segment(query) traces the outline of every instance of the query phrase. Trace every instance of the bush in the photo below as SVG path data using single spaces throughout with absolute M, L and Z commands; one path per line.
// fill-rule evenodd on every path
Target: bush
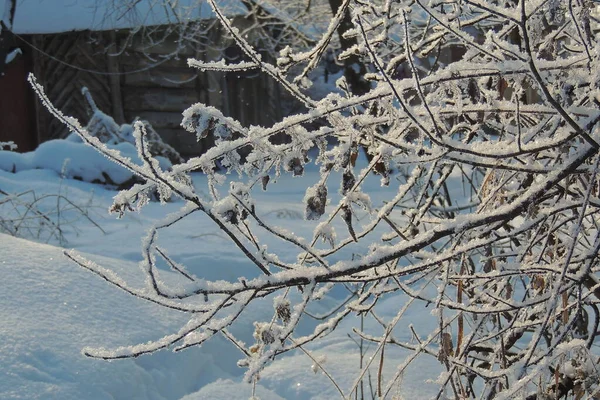
M 66 245 L 65 229 L 76 229 L 77 224 L 84 220 L 93 225 L 105 234 L 103 228 L 91 217 L 92 203 L 92 196 L 86 204 L 79 204 L 70 199 L 67 193 L 46 194 L 38 195 L 35 190 L 28 190 L 18 193 L 10 193 L 0 189 L 0 232 L 13 236 L 49 242 L 55 242 L 61 245 Z
M 249 381 L 274 357 L 327 336 L 347 317 L 357 313 L 381 328 L 380 336 L 356 330 L 363 340 L 376 343 L 371 361 L 388 346 L 400 346 L 412 352 L 405 360 L 397 360 L 397 373 L 380 383 L 376 395 L 386 397 L 408 365 L 421 357 L 435 357 L 447 370 L 437 380 L 440 398 L 447 390 L 456 398 L 549 398 L 598 396 L 598 357 L 590 352 L 598 334 L 600 289 L 597 256 L 600 246 L 598 173 L 600 81 L 597 11 L 586 1 L 456 1 L 342 2 L 320 40 L 311 49 L 283 49 L 275 65 L 264 62 L 211 1 L 220 20 L 248 57 L 238 68 L 260 68 L 305 104 L 308 111 L 285 118 L 271 127 L 244 127 L 212 108 L 197 103 L 185 111 L 184 127 L 195 133 L 209 129 L 216 135 L 216 147 L 165 172 L 149 154 L 145 126 L 134 124 L 137 151 L 144 164 L 139 166 L 103 145 L 76 122 L 54 109 L 33 78 L 32 83 L 49 109 L 89 144 L 146 181 L 117 195 L 112 210 L 120 214 L 142 207 L 154 188 L 165 198 L 173 194 L 186 201 L 179 214 L 168 216 L 148 233 L 142 250 L 149 287 L 145 290 L 132 289 L 111 272 L 71 252 L 67 254 L 75 262 L 131 294 L 169 308 L 190 313 L 190 322 L 178 331 L 157 341 L 114 350 L 86 349 L 89 356 L 107 359 L 134 357 L 171 346 L 178 350 L 197 345 L 222 332 L 240 348 Z M 198 211 L 210 218 L 257 268 L 258 277 L 230 282 L 209 281 L 189 275 L 156 245 L 157 232 Z M 312 239 L 291 234 L 292 220 L 278 218 L 276 226 L 261 217 L 269 211 L 252 199 L 256 190 L 270 190 L 276 181 L 301 175 L 310 163 L 320 168 L 320 177 L 305 190 L 305 217 L 314 227 Z M 340 43 L 339 61 L 354 56 L 370 90 L 363 94 L 343 77 L 325 99 L 311 99 L 303 88 L 324 54 Z M 255 321 L 255 343 L 246 346 L 228 331 L 251 302 L 274 294 L 274 315 L 270 321 Z M 340 285 L 351 289 L 352 299 L 339 305 L 306 336 L 295 333 L 309 306 Z M 407 309 L 418 302 L 429 304 L 439 321 L 433 332 L 402 324 Z M 377 317 L 382 299 L 405 292 L 412 300 L 398 306 L 397 316 L 388 321 Z M 156 266 L 156 256 L 164 258 L 181 276 L 184 286 L 166 287 Z M 273 235 L 297 251 L 294 258 L 279 259 L 277 248 L 267 248 L 260 237 Z M 188 172 L 198 169 L 207 173 L 210 199 L 204 199 L 193 186 Z M 393 186 L 396 193 L 374 204 L 370 181 Z M 333 35 L 351 15 L 352 26 L 339 33 L 357 43 L 345 48 Z M 240 180 L 215 172 L 215 161 L 240 174 Z M 353 388 L 339 388 L 351 397 L 372 361 L 366 363 Z M 275 145 L 268 139 L 284 132 L 290 143 Z M 362 169 L 356 159 L 365 150 L 369 161 Z M 237 150 L 248 151 L 243 164 Z M 300 290 L 300 301 L 289 294 Z M 398 340 L 402 333 L 414 341 Z M 360 224 L 357 216 L 368 215 Z
M 38 194 L 33 188 L 20 192 L 14 192 L 5 188 L 0 190 L 0 232 L 14 236 L 50 242 L 54 241 L 64 246 L 67 242 L 64 234 L 66 228 L 76 229 L 75 225 L 81 220 L 86 220 L 104 233 L 103 229 L 97 224 L 91 216 L 93 197 L 83 204 L 73 201 L 66 190 L 62 191 L 62 184 L 56 194 Z M 31 159 L 44 160 L 54 163 L 62 161 L 62 166 L 58 168 L 61 178 L 65 177 L 69 159 L 64 161 L 59 157 L 54 159 L 59 153 L 55 152 L 50 156 L 44 156 L 43 151 L 36 154 L 28 153 L 34 157 L 12 152 L 16 147 L 12 142 L 4 143 L 0 142 L 0 148 L 7 147 L 9 151 L 0 150 L 3 162 L 0 164 L 0 169 L 5 169 L 1 164 L 8 165 L 12 165 L 11 172 L 23 169 L 23 164 L 29 163 Z

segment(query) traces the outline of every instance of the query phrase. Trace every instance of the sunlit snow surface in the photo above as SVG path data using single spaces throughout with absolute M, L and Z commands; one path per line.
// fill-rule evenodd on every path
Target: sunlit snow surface
M 187 321 L 186 315 L 164 309 L 132 297 L 82 269 L 64 257 L 61 248 L 0 234 L 0 399 L 249 399 L 252 395 L 252 386 L 241 381 L 245 370 L 235 364 L 242 356 L 229 342 L 218 335 L 203 346 L 176 353 L 167 350 L 133 359 L 108 362 L 87 358 L 80 352 L 85 345 L 110 348 L 155 340 L 178 329 Z M 137 263 L 141 258 L 139 249 L 141 238 L 152 223 L 183 205 L 179 200 L 167 204 L 151 203 L 139 213 L 130 213 L 120 220 L 106 214 L 115 193 L 93 184 L 60 178 L 56 172 L 47 170 L 28 170 L 14 174 L 0 170 L 0 189 L 14 193 L 34 189 L 36 195 L 62 193 L 75 203 L 88 204 L 89 216 L 105 230 L 105 234 L 84 219 L 64 226 L 67 248 L 73 248 L 105 267 L 113 270 L 132 285 L 140 287 L 145 283 Z M 258 273 L 207 219 L 194 215 L 163 235 L 161 243 L 177 261 L 187 265 L 194 274 L 212 279 L 236 280 L 238 276 L 254 276 Z M 313 362 L 302 353 L 298 352 L 279 357 L 261 373 L 255 396 L 263 400 L 280 399 L 333 399 L 341 396 L 321 371 L 312 367 Z M 272 191 L 255 194 L 265 218 L 293 228 L 295 234 L 311 239 L 310 223 L 303 221 L 301 203 L 305 188 L 318 180 L 317 170 L 309 170 L 300 178 L 282 177 Z M 352 386 L 359 370 L 358 347 L 348 336 L 353 326 L 359 326 L 359 320 L 353 317 L 343 322 L 337 331 L 321 341 L 307 347 L 346 392 Z M 402 376 L 392 394 L 412 399 L 435 396 L 434 385 L 425 383 L 429 379 L 436 379 L 441 371 L 439 363 L 431 357 L 416 361 Z M 270 320 L 272 313 L 272 299 L 252 305 L 231 330 L 248 343 L 252 343 L 252 322 Z M 418 306 L 411 308 L 403 324 L 413 323 L 424 334 L 437 323 L 427 308 Z M 394 376 L 396 367 L 410 353 L 387 347 L 383 378 Z M 390 320 L 406 300 L 402 295 L 386 299 L 380 306 L 380 316 Z M 376 335 L 382 334 L 379 326 L 367 326 L 365 330 Z M 395 337 L 409 341 L 408 330 L 402 329 Z M 198 189 L 204 186 L 202 175 L 194 175 Z M 373 202 L 377 204 L 377 193 L 392 189 L 378 189 L 371 192 Z M 268 242 L 270 251 L 276 251 L 277 241 Z M 334 302 L 324 299 L 321 312 Z M 287 256 L 283 247 L 281 257 Z

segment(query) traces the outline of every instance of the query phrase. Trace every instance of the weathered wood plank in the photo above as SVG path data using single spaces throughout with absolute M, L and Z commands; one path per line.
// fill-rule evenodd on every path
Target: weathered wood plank
M 35 125 L 37 144 L 39 144 L 46 140 L 46 129 L 42 124 L 45 119 L 43 113 L 44 111 L 49 114 L 47 110 L 43 107 L 39 98 L 35 96 L 34 104 L 35 120 Z M 36 77 L 40 77 L 42 72 L 43 62 L 43 58 L 39 52 L 33 50 L 32 54 L 33 72 Z M 43 41 L 43 35 L 31 36 L 31 41 L 36 48 L 41 48 Z
M 125 111 L 174 111 L 182 112 L 192 104 L 198 102 L 198 96 L 194 90 L 190 90 L 170 88 L 139 88 L 131 87 L 123 94 L 124 102 L 124 107 Z
M 179 129 L 158 129 L 156 130 L 164 141 L 176 149 L 182 156 L 186 157 L 195 156 L 201 154 L 209 148 L 212 144 L 212 138 L 206 138 L 199 142 L 196 141 L 195 135 L 188 132 L 181 128 Z
M 183 118 L 181 112 L 170 112 L 148 111 L 141 111 L 129 110 L 125 115 L 129 123 L 137 117 L 141 119 L 149 121 L 155 129 L 183 129 L 180 124 Z
M 130 49 L 136 52 L 149 54 L 150 53 L 160 55 L 169 55 L 177 53 L 184 59 L 191 56 L 195 53 L 194 49 L 190 46 L 186 46 L 178 49 L 179 45 L 177 42 L 178 38 L 177 35 L 161 36 L 160 40 L 154 45 L 149 44 L 147 38 L 136 34 L 131 40 Z
M 118 57 L 107 55 L 106 56 L 107 69 L 110 74 L 108 78 L 110 89 L 110 95 L 112 116 L 117 123 L 121 124 L 125 122 L 124 112 L 123 108 L 121 88 L 121 81 L 120 70 L 118 61 Z M 109 35 L 112 43 L 117 43 L 116 33 L 112 30 Z
M 138 73 L 127 74 L 123 75 L 123 86 L 130 87 L 156 87 L 158 86 L 170 88 L 191 88 L 195 87 L 195 80 L 198 75 L 198 72 L 189 68 L 168 67 L 160 66 L 150 70 Z

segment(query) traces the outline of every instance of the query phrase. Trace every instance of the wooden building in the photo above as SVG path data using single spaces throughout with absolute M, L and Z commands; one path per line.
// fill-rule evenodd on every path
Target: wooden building
M 226 115 L 237 119 L 245 125 L 269 125 L 281 118 L 280 88 L 270 77 L 258 71 L 236 72 L 202 72 L 187 66 L 187 59 L 191 57 L 207 61 L 225 58 L 234 62 L 243 60 L 241 52 L 235 44 L 213 20 L 210 29 L 204 29 L 205 34 L 186 43 L 167 25 L 148 27 L 133 35 L 129 29 L 96 31 L 90 30 L 37 34 L 16 34 L 9 38 L 11 47 L 19 47 L 23 53 L 5 67 L 4 75 L 0 77 L 0 141 L 13 140 L 19 147 L 19 151 L 29 151 L 45 140 L 64 137 L 70 132 L 46 110 L 37 99 L 26 81 L 27 73 L 33 72 L 55 106 L 65 114 L 75 117 L 85 124 L 90 117 L 80 89 L 85 86 L 90 90 L 98 107 L 120 123 L 131 123 L 136 117 L 149 121 L 164 140 L 185 156 L 198 155 L 210 145 L 211 137 L 197 144 L 195 136 L 180 128 L 181 112 L 194 103 L 201 102 L 219 109 Z M 243 27 L 251 24 L 242 17 L 235 17 L 234 22 Z

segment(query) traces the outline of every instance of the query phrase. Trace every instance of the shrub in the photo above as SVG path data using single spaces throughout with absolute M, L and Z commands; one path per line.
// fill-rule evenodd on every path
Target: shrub
M 131 288 L 112 273 L 72 252 L 66 254 L 75 262 L 131 294 L 169 308 L 190 313 L 190 322 L 178 331 L 157 341 L 114 350 L 86 349 L 89 356 L 107 359 L 134 357 L 174 345 L 175 351 L 200 344 L 221 332 L 240 348 L 249 381 L 274 357 L 327 336 L 349 315 L 358 314 L 382 327 L 380 336 L 356 330 L 363 340 L 376 343 L 372 359 L 387 346 L 400 346 L 412 352 L 405 360 L 385 360 L 398 363 L 397 373 L 379 384 L 377 395 L 386 397 L 406 368 L 419 357 L 435 357 L 447 370 L 438 378 L 439 397 L 448 391 L 455 397 L 506 398 L 522 395 L 529 398 L 597 396 L 598 390 L 597 358 L 590 350 L 598 335 L 600 290 L 597 257 L 600 248 L 598 167 L 599 75 L 596 9 L 587 1 L 396 1 L 341 1 L 329 26 L 311 49 L 282 49 L 276 65 L 265 63 L 210 0 L 219 19 L 248 57 L 238 68 L 259 68 L 305 104 L 307 111 L 285 118 L 271 127 L 244 127 L 213 108 L 197 103 L 185 111 L 184 126 L 192 131 L 211 128 L 217 138 L 214 149 L 164 172 L 149 154 L 145 126 L 134 124 L 137 151 L 144 164 L 138 166 L 89 135 L 78 123 L 55 110 L 33 78 L 32 83 L 49 109 L 89 144 L 146 181 L 117 195 L 112 210 L 121 214 L 142 207 L 154 188 L 163 196 L 173 194 L 186 201 L 181 210 L 150 229 L 142 250 L 149 286 L 145 291 Z M 230 282 L 210 281 L 189 275 L 157 246 L 157 233 L 195 212 L 203 213 L 217 225 L 257 269 L 257 277 Z M 319 178 L 305 189 L 305 218 L 314 224 L 313 237 L 303 238 L 291 233 L 291 220 L 278 218 L 276 226 L 260 217 L 269 212 L 252 199 L 254 191 L 275 187 L 274 181 L 301 176 L 309 163 L 320 168 Z M 370 89 L 363 94 L 341 77 L 336 90 L 321 100 L 310 98 L 305 89 L 324 53 L 341 43 L 337 61 L 353 56 Z M 278 292 L 272 320 L 255 322 L 255 343 L 247 346 L 227 331 L 251 302 Z M 307 336 L 294 333 L 308 306 L 339 285 L 351 288 L 353 298 L 339 305 Z M 433 332 L 402 324 L 407 309 L 418 302 L 429 304 L 439 321 Z M 377 310 L 383 299 L 405 292 L 410 298 L 390 321 L 380 319 Z M 180 271 L 185 287 L 166 287 L 156 266 L 156 255 Z M 263 235 L 273 235 L 297 250 L 295 258 L 281 259 L 259 239 Z M 191 183 L 189 172 L 198 168 L 207 173 L 210 199 L 202 198 Z M 375 180 L 394 187 L 394 194 L 374 204 L 368 182 Z M 213 167 L 217 161 L 241 176 L 219 174 Z M 351 397 L 372 361 L 367 363 L 353 388 L 339 388 Z M 275 145 L 268 138 L 283 132 L 290 143 Z M 356 160 L 363 149 L 370 160 L 364 168 Z M 405 331 L 415 339 L 411 343 L 397 338 Z M 301 291 L 300 300 L 293 300 L 290 291 Z M 355 45 L 344 48 L 344 39 L 354 39 Z M 243 164 L 237 149 L 248 150 Z M 195 60 L 196 67 L 215 68 Z

